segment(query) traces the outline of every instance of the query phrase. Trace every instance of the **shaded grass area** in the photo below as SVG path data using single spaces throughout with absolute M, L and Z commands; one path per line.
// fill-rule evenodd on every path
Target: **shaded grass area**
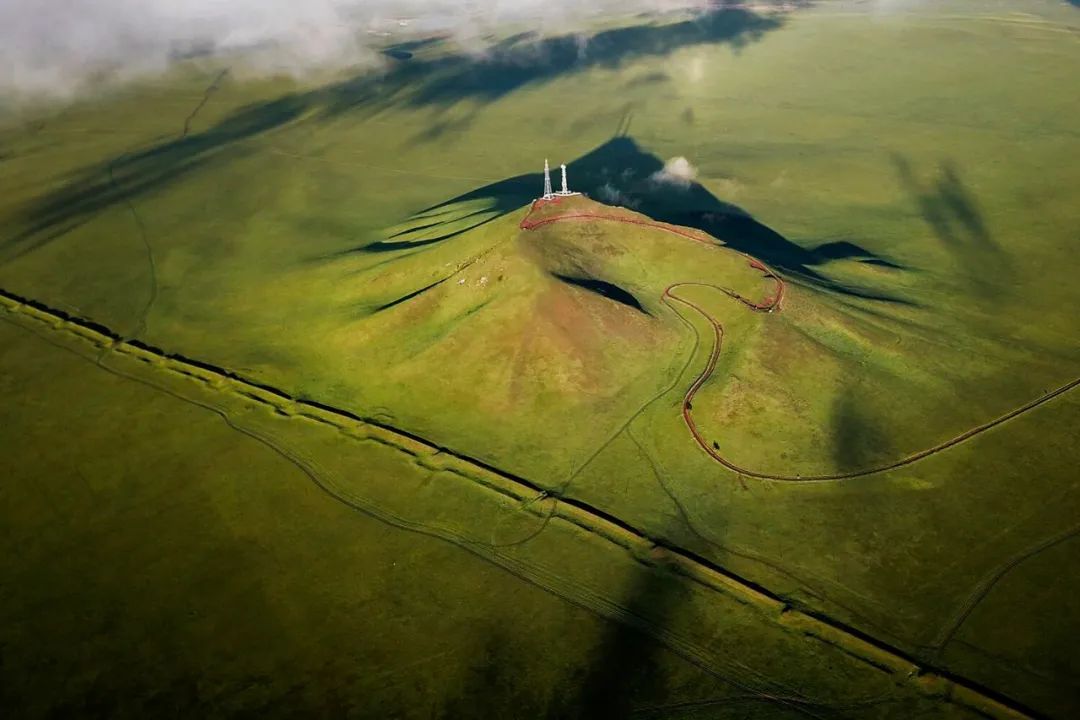
M 909 302 L 871 289 L 845 286 L 825 278 L 814 267 L 829 261 L 850 259 L 892 269 L 902 269 L 897 265 L 849 241 L 830 242 L 808 249 L 787 239 L 733 204 L 722 201 L 698 182 L 673 182 L 659 177 L 665 167 L 662 159 L 643 150 L 631 136 L 617 136 L 567 164 L 574 189 L 602 201 L 631 208 L 655 220 L 695 228 L 714 236 L 733 249 L 752 254 L 773 267 L 799 276 L 811 283 L 839 293 L 867 299 Z M 543 187 L 542 173 L 529 173 L 484 186 L 424 210 L 421 215 L 466 202 L 483 202 L 496 216 L 516 210 L 536 196 L 538 187 Z M 427 244 L 449 237 L 422 241 Z
M 4 452 L 5 583 L 19 584 L 19 595 L 4 595 L 4 706 L 17 717 L 45 717 L 58 713 L 117 717 L 184 716 L 194 713 L 355 713 L 361 716 L 450 717 L 524 712 L 541 716 L 548 705 L 565 708 L 564 688 L 587 676 L 595 644 L 609 632 L 601 620 L 446 545 L 386 527 L 330 501 L 287 464 L 206 413 L 128 381 L 119 380 L 6 324 L 1 327 L 5 381 L 88 386 L 65 416 L 45 417 L 21 439 L 43 438 L 62 427 L 76 439 L 61 456 L 35 461 L 5 441 Z M 723 691 L 722 685 L 651 641 L 643 641 L 657 680 L 651 691 L 620 683 L 614 702 L 637 696 L 650 703 Z M 365 445 L 355 458 L 366 482 L 416 483 L 429 481 L 387 451 Z M 506 685 L 486 681 L 514 666 L 531 671 L 532 682 Z M 4 405 L 5 426 L 31 409 L 15 401 Z M 124 455 L 98 452 L 107 437 L 134 450 Z M 50 607 L 77 600 L 79 612 L 54 614 Z M 259 420 L 237 410 L 237 421 L 248 425 Z M 55 692 L 56 674 L 65 676 L 64 692 Z
M 555 273 L 554 277 L 573 286 L 581 287 L 622 304 L 643 313 L 648 314 L 640 302 L 633 294 L 617 285 L 604 280 L 585 277 L 576 277 Z
M 1080 670 L 1072 653 L 1063 648 L 1076 636 L 1077 613 L 1070 575 L 1062 570 L 1076 562 L 1079 553 L 1075 533 L 1068 538 L 1063 534 L 1052 544 L 1018 558 L 1014 569 L 1002 575 L 983 601 L 974 608 L 943 653 L 953 667 L 994 668 L 994 684 L 1005 685 L 1017 682 L 1009 675 L 1020 675 L 1038 694 L 1038 705 L 1056 709 L 1056 713 L 1066 718 L 1080 703 L 1075 682 L 1061 688 L 1056 678 L 1080 676 Z M 1049 632 L 1038 626 L 1042 624 L 1051 625 L 1054 629 Z M 1026 613 L 1016 613 L 1018 607 L 1026 608 Z
M 893 157 L 901 185 L 917 206 L 920 214 L 946 252 L 953 257 L 970 284 L 972 292 L 983 297 L 997 297 L 1012 284 L 1012 273 L 1008 255 L 991 234 L 977 200 L 965 184 L 955 162 L 947 161 L 938 166 L 933 182 L 923 187 L 906 157 Z
M 553 526 L 539 546 L 512 550 L 495 567 L 438 539 L 456 536 L 477 544 L 535 520 L 478 485 L 418 467 L 408 454 L 384 445 L 342 438 L 322 424 L 276 414 L 134 359 L 100 358 L 84 341 L 23 320 L 0 325 L 2 378 L 55 390 L 84 386 L 62 414 L 40 415 L 18 445 L 3 441 L 5 543 L 4 583 L 18 584 L 21 593 L 0 595 L 3 615 L 4 704 L 18 718 L 60 714 L 181 717 L 196 713 L 244 714 L 343 713 L 367 717 L 545 716 L 590 718 L 599 715 L 708 713 L 717 717 L 761 705 L 763 716 L 976 717 L 972 709 L 904 684 L 904 680 L 778 623 L 774 617 L 667 572 L 661 550 L 645 562 L 571 524 Z M 341 492 L 378 499 L 379 513 L 358 514 L 317 489 L 287 457 L 298 458 Z M 64 454 L 32 459 L 32 446 L 60 431 L 70 438 Z M 0 407 L 1 414 L 24 419 L 28 409 L 23 398 Z M 121 440 L 128 451 L 102 455 L 100 445 Z M 378 517 L 408 517 L 410 526 L 388 527 Z M 190 402 L 222 408 L 227 424 Z M 73 603 L 79 612 L 59 614 L 57 607 Z
M 721 5 L 685 20 L 631 25 L 602 30 L 584 37 L 573 35 L 545 38 L 529 32 L 517 34 L 496 43 L 479 61 L 466 55 L 453 55 L 428 59 L 414 59 L 400 68 L 400 80 L 391 77 L 391 82 L 404 90 L 408 102 L 415 105 L 448 105 L 468 100 L 477 100 L 484 103 L 495 102 L 511 93 L 573 74 L 599 69 L 615 69 L 643 59 L 662 59 L 682 49 L 698 46 L 730 44 L 738 48 L 754 42 L 765 34 L 782 26 L 783 16 L 759 14 L 750 9 Z M 356 97 L 347 92 L 336 95 L 328 105 L 328 112 L 337 113 L 362 105 L 371 99 L 362 92 Z M 390 102 L 400 99 L 391 95 Z M 346 86 L 353 92 L 357 86 Z
M 4 242 L 10 259 L 31 251 L 69 232 L 110 207 L 135 200 L 148 193 L 162 190 L 186 175 L 206 166 L 218 151 L 234 142 L 271 129 L 298 117 L 303 109 L 303 104 L 294 98 L 286 98 L 244 110 L 205 132 L 189 135 L 140 151 L 123 155 L 78 174 L 55 192 L 36 201 L 27 209 L 23 228 Z
M 560 686 L 591 661 L 591 645 L 606 632 L 602 621 L 449 547 L 382 526 L 326 500 L 292 468 L 207 414 L 127 382 L 110 379 L 91 365 L 50 347 L 4 324 L 4 378 L 58 387 L 54 373 L 91 386 L 64 417 L 43 418 L 22 440 L 48 435 L 56 422 L 80 439 L 54 460 L 33 460 L 4 443 L 5 584 L 17 583 L 22 591 L 4 597 L 4 704 L 13 717 L 43 717 L 58 714 L 182 717 L 193 713 L 357 713 L 362 716 L 455 717 L 454 706 L 491 717 L 515 709 L 541 715 L 546 704 L 562 702 Z M 702 683 L 696 692 L 720 690 L 716 683 L 662 648 L 645 643 L 657 665 L 658 687 L 639 696 L 657 702 Z M 505 663 L 552 655 L 561 659 L 533 665 L 533 683 L 469 685 L 471 676 L 505 672 Z M 369 481 L 415 482 L 405 464 L 391 465 L 373 448 L 360 453 Z M 134 453 L 101 455 L 96 438 L 122 439 Z M 29 409 L 11 402 L 3 408 L 7 425 Z M 77 613 L 55 613 L 49 608 L 76 600 Z M 85 426 L 86 410 L 97 407 L 95 427 Z M 625 684 L 619 697 L 633 697 L 640 690 Z M 65 677 L 64 692 L 54 691 L 57 673 Z M 440 600 L 433 604 L 429 593 L 437 586 Z

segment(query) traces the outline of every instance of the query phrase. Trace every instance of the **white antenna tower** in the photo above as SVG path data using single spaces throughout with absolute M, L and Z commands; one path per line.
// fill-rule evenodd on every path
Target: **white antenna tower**
M 548 160 L 545 158 L 544 175 L 544 190 L 543 199 L 550 199 L 553 195 Z
M 570 193 L 568 189 L 567 176 L 567 167 L 564 163 L 561 166 L 562 184 L 561 195 L 569 195 Z

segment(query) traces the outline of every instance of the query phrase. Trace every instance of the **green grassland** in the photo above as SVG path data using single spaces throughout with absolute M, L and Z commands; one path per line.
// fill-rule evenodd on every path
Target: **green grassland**
M 758 480 L 727 471 L 695 446 L 678 412 L 682 396 L 709 356 L 711 330 L 701 315 L 662 303 L 663 290 L 674 282 L 710 282 L 758 299 L 769 285 L 737 252 L 760 258 L 786 278 L 787 295 L 779 313 L 759 314 L 708 288 L 682 290 L 725 326 L 718 368 L 693 403 L 700 430 L 736 464 L 768 474 L 812 475 L 872 468 L 957 435 L 1080 376 L 1080 295 L 1071 253 L 1080 221 L 1076 76 L 1080 15 L 1065 3 L 961 2 L 883 14 L 856 3 L 826 2 L 784 15 L 729 9 L 693 22 L 674 15 L 597 29 L 583 57 L 562 37 L 542 41 L 543 54 L 507 39 L 493 58 L 477 62 L 447 40 L 421 46 L 380 74 L 305 81 L 251 79 L 223 66 L 190 65 L 161 78 L 53 113 L 11 119 L 0 132 L 0 287 L 170 351 L 235 371 L 289 393 L 403 429 L 580 502 L 759 584 L 797 606 L 835 618 L 929 665 L 958 674 L 1044 714 L 1066 717 L 1078 705 L 1076 574 L 1080 397 L 1069 393 L 941 454 L 887 473 L 811 485 Z M 37 376 L 8 382 L 3 456 L 21 484 L 71 482 L 72 471 L 27 459 L 81 457 L 112 478 L 116 462 L 151 468 L 166 488 L 195 471 L 172 464 L 199 462 L 200 491 L 237 504 L 252 490 L 219 487 L 214 477 L 257 478 L 227 439 L 170 431 L 184 422 L 84 380 L 65 392 Z M 716 237 L 713 248 L 658 230 L 600 221 L 518 228 L 542 182 L 536 169 L 546 156 L 569 165 L 571 185 L 591 196 L 563 205 L 675 223 Z M 415 503 L 464 532 L 487 533 L 479 498 L 438 493 L 403 469 L 387 468 L 364 485 L 380 507 Z M 292 489 L 267 500 L 257 516 L 236 515 L 232 532 L 312 553 L 329 543 L 327 528 L 291 504 Z M 550 530 L 544 514 L 525 514 L 490 531 L 561 573 L 575 543 Z M 161 413 L 162 430 L 131 439 L 102 423 L 92 441 L 66 429 L 74 396 L 86 415 Z M 674 156 L 686 156 L 698 170 L 692 183 L 665 182 L 654 175 Z M 101 527 L 125 526 L 117 541 L 144 546 L 154 522 L 129 526 L 110 510 Z M 44 521 L 11 534 L 20 544 L 47 523 L 58 547 L 89 531 Z M 12 337 L 8 374 L 52 351 Z M 393 537 L 342 516 L 341 544 Z M 61 575 L 33 575 L 34 555 L 17 568 L 42 589 L 78 586 Z M 101 506 L 91 495 L 56 488 L 75 517 Z M 29 498 L 12 489 L 4 518 L 38 517 Z M 330 569 L 296 592 L 341 594 L 352 586 L 329 583 Z M 341 452 L 335 439 L 321 438 L 307 452 L 324 466 Z M 811 689 L 821 682 L 808 655 L 791 665 Z M 138 489 L 147 504 L 166 502 L 156 481 Z M 563 607 L 539 596 L 528 601 L 553 618 Z M 178 534 L 196 510 L 171 515 Z M 417 569 L 407 581 L 419 595 L 426 575 Z M 411 612 L 437 614 L 415 596 Z M 581 660 L 587 640 L 565 651 Z M 29 604 L 10 616 L 39 617 Z M 241 606 L 239 590 L 219 602 Z
M 139 717 L 328 714 L 362 717 L 596 717 L 636 712 L 651 717 L 795 717 L 826 712 L 890 718 L 978 717 L 998 706 L 961 695 L 939 679 L 915 679 L 902 664 L 894 670 L 879 652 L 778 616 L 775 607 L 749 590 L 709 586 L 678 570 L 661 549 L 590 529 L 570 515 L 552 516 L 542 503 L 521 502 L 468 465 L 426 456 L 404 439 L 355 422 L 338 427 L 319 415 L 281 411 L 252 388 L 106 345 L 41 318 L 0 308 L 0 368 L 8 385 L 46 390 L 52 397 L 18 393 L 0 411 L 5 427 L 19 423 L 23 442 L 2 456 L 5 572 L 0 635 L 5 671 L 0 700 L 20 717 L 78 716 Z M 538 515 L 548 515 L 548 529 L 533 542 L 518 545 L 500 538 L 528 534 Z M 101 452 L 118 444 L 141 449 L 133 453 Z M 40 455 L 41 448 L 63 442 L 63 451 Z

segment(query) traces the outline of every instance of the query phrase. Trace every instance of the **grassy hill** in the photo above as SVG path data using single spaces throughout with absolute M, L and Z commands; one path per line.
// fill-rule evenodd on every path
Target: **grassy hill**
M 719 285 L 756 299 L 771 286 L 740 252 L 778 271 L 788 287 L 779 313 L 755 313 L 715 288 L 685 287 L 678 291 L 724 327 L 717 366 L 694 400 L 693 417 L 707 443 L 739 466 L 778 476 L 841 473 L 872 468 L 960 434 L 1075 378 L 1080 361 L 1072 248 L 1080 216 L 1075 93 L 1075 10 L 1061 3 L 954 3 L 879 15 L 858 4 L 824 3 L 784 16 L 725 10 L 696 23 L 669 16 L 596 32 L 596 55 L 577 59 L 573 37 L 539 38 L 547 56 L 510 37 L 483 63 L 443 39 L 398 56 L 382 75 L 308 80 L 251 79 L 198 65 L 182 66 L 166 77 L 0 128 L 0 287 L 158 347 L 231 370 L 291 394 L 399 427 L 575 499 L 767 587 L 794 605 L 830 615 L 925 662 L 967 676 L 1048 714 L 1066 716 L 1076 703 L 1074 575 L 1078 509 L 1074 428 L 1080 409 L 1074 392 L 937 455 L 896 471 L 815 485 L 754 479 L 722 467 L 695 444 L 680 413 L 684 393 L 709 361 L 714 329 L 705 315 L 662 299 L 673 282 Z M 540 187 L 543 157 L 568 164 L 572 188 L 588 194 L 536 213 L 586 212 L 672 224 L 714 246 L 651 227 L 597 219 L 519 227 Z M 21 411 L 60 417 L 68 398 L 31 384 L 7 383 Z M 501 543 L 546 537 L 542 513 L 494 531 Z M 673 180 L 663 170 L 676 155 L 688 158 L 695 173 Z M 22 431 L 3 434 L 4 452 L 24 443 Z M 445 511 L 467 526 L 467 501 Z M 167 456 L 200 452 L 179 442 Z M 104 439 L 103 456 L 125 443 Z

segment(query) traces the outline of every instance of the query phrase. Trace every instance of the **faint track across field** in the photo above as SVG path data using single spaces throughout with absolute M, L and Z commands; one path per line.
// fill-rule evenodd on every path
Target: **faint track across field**
M 523 561 L 500 547 L 470 538 L 450 527 L 414 521 L 384 508 L 351 490 L 336 473 L 322 466 L 314 459 L 286 445 L 265 432 L 237 421 L 226 407 L 189 396 L 145 376 L 130 373 L 104 363 L 105 357 L 119 345 L 131 344 L 101 326 L 79 325 L 101 335 L 105 341 L 98 353 L 88 356 L 38 331 L 1 315 L 0 321 L 8 322 L 48 344 L 87 362 L 110 375 L 145 386 L 183 403 L 208 411 L 222 420 L 230 429 L 259 443 L 301 472 L 319 491 L 350 509 L 401 530 L 449 543 L 508 572 L 519 579 L 600 617 L 627 625 L 654 638 L 676 654 L 712 676 L 748 694 L 744 697 L 784 706 L 806 716 L 823 720 L 827 717 L 815 711 L 828 711 L 833 718 L 839 710 L 889 702 L 895 699 L 891 692 L 871 697 L 848 700 L 815 699 L 785 686 L 735 658 L 718 657 L 689 637 L 652 622 L 634 610 L 591 589 L 564 579 L 556 570 L 540 563 Z M 16 298 L 0 290 L 0 297 Z M 268 386 L 253 386 L 264 391 L 271 390 Z M 454 469 L 442 468 L 446 472 L 458 473 Z M 57 314 L 57 318 L 72 321 L 65 316 Z M 134 345 L 143 351 L 147 346 Z M 228 373 L 227 378 L 240 379 Z
M 448 542 L 574 604 L 652 635 L 684 658 L 755 697 L 813 717 L 841 717 L 838 711 L 892 701 L 892 693 L 866 698 L 842 700 L 817 699 L 783 692 L 783 687 L 736 659 L 712 656 L 687 637 L 655 625 L 632 610 L 575 583 L 566 581 L 547 566 L 524 562 L 501 547 L 464 536 L 449 528 L 425 525 L 390 512 L 345 487 L 336 474 L 257 429 L 238 423 L 226 408 L 184 394 L 144 376 L 128 373 L 104 362 L 106 356 L 114 353 L 159 366 L 163 372 L 174 372 L 200 382 L 215 392 L 228 392 L 243 400 L 270 405 L 281 416 L 301 416 L 338 429 L 346 438 L 373 439 L 371 432 L 384 433 L 382 441 L 416 458 L 421 466 L 458 475 L 520 503 L 543 488 L 536 483 L 388 424 L 310 400 L 294 397 L 279 389 L 243 377 L 227 369 L 165 351 L 134 340 L 126 340 L 109 328 L 0 289 L 0 319 L 17 327 L 116 376 L 139 383 L 218 415 L 230 428 L 261 443 L 303 472 L 317 488 L 342 504 L 392 526 Z M 665 569 L 690 582 L 735 598 L 739 603 L 756 607 L 780 625 L 834 647 L 892 676 L 900 683 L 913 683 L 921 694 L 933 695 L 991 717 L 1030 717 L 1034 713 L 1008 698 L 940 668 L 921 663 L 898 648 L 828 616 L 787 600 L 695 553 L 673 545 L 583 501 L 553 494 L 553 511 L 560 504 L 568 509 L 557 513 L 561 519 L 629 551 L 644 565 Z M 72 335 L 97 347 L 100 351 L 90 356 L 50 337 L 53 332 Z M 422 457 L 447 457 L 456 465 L 428 464 Z M 661 560 L 647 557 L 659 551 Z M 40 323 L 37 330 L 25 323 Z
M 154 250 L 149 237 L 146 224 L 131 198 L 116 177 L 116 165 L 126 159 L 124 155 L 107 164 L 106 171 L 109 183 L 128 210 L 134 222 L 146 256 L 148 271 L 148 291 L 147 298 L 139 313 L 134 327 L 128 335 L 133 338 L 142 337 L 147 329 L 149 315 L 159 296 L 160 286 Z M 185 118 L 178 140 L 183 141 L 189 138 L 193 122 L 208 102 L 210 98 L 218 89 L 229 72 L 229 67 L 219 72 L 205 89 L 199 101 Z

